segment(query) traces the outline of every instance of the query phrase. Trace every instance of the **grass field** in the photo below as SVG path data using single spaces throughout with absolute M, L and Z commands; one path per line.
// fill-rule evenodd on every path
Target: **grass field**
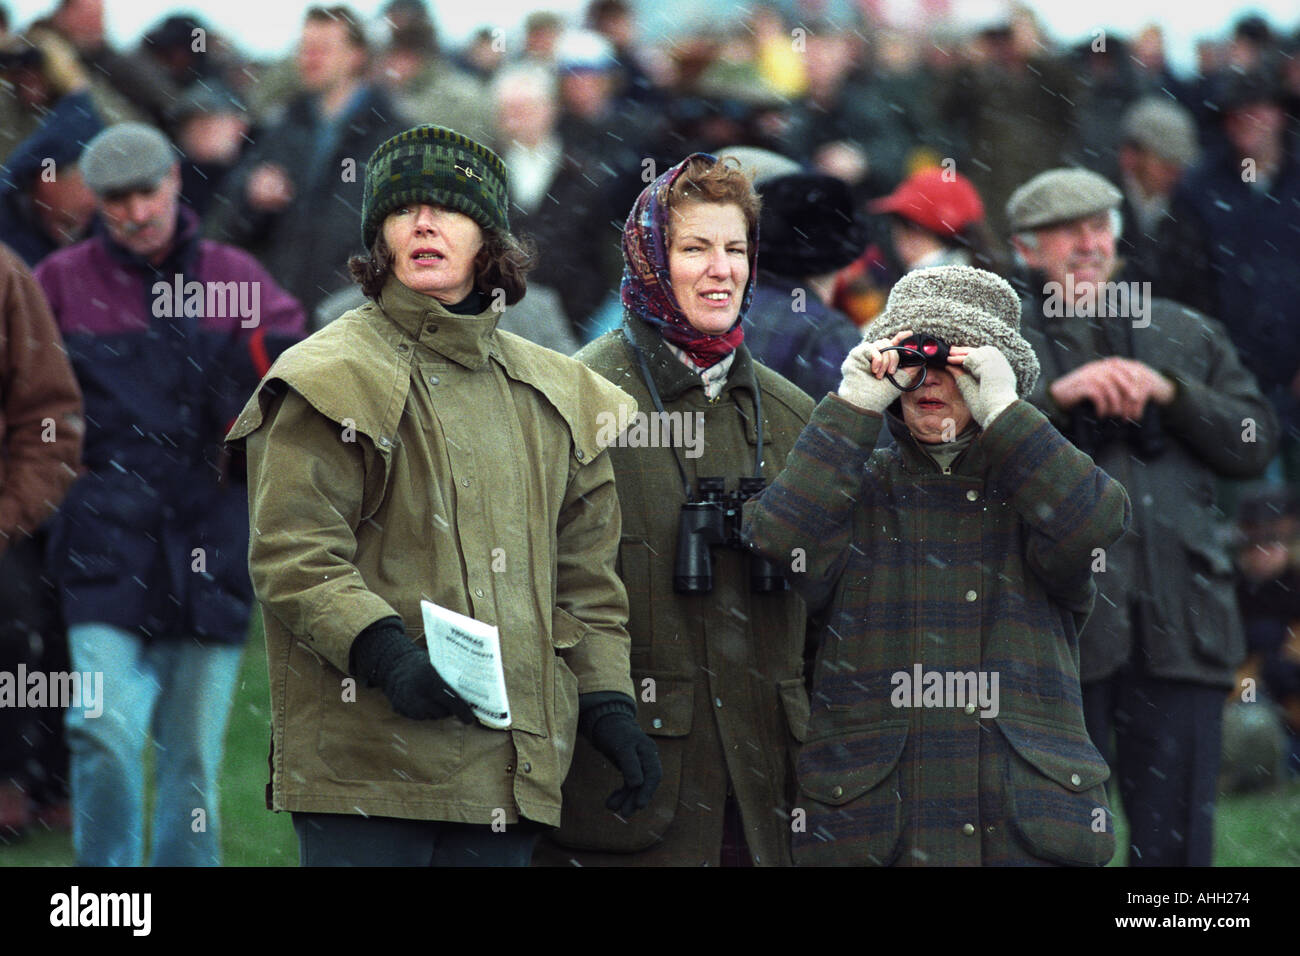
M 268 775 L 269 699 L 263 640 L 259 623 L 251 637 L 243 661 L 227 739 L 221 810 L 223 853 L 226 866 L 295 866 L 298 860 L 297 845 L 288 814 L 276 814 L 264 809 Z M 1215 866 L 1300 866 L 1300 780 L 1257 794 L 1220 796 L 1216 822 Z M 72 866 L 74 859 L 70 836 L 65 833 L 35 833 L 14 846 L 0 846 L 0 866 Z M 1121 813 L 1117 812 L 1119 846 L 1125 846 L 1127 833 Z M 1122 852 L 1111 865 L 1121 865 Z

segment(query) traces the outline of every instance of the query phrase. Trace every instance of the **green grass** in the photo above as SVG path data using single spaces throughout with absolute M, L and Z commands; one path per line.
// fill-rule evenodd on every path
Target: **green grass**
M 228 731 L 222 781 L 222 837 L 224 862 L 228 866 L 297 866 L 297 844 L 288 813 L 275 814 L 265 809 L 265 789 L 268 778 L 269 700 L 264 644 L 259 615 L 255 620 L 243 661 Z M 1293 781 L 1271 790 L 1243 795 L 1220 795 L 1216 819 L 1215 866 L 1300 866 L 1300 781 Z M 0 866 L 73 866 L 74 860 L 70 835 L 65 833 L 37 832 L 14 846 L 0 846 Z M 1118 847 L 1126 847 L 1128 830 L 1119 806 L 1115 808 Z M 1122 865 L 1125 853 L 1121 849 L 1111 865 Z

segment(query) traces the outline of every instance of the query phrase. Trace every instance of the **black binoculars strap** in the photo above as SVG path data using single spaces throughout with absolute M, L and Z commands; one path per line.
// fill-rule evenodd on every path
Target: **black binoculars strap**
M 662 415 L 666 414 L 660 395 L 651 375 L 643 352 L 633 340 L 630 331 L 624 323 L 621 331 L 627 345 L 635 357 L 641 374 L 653 401 L 656 411 Z M 755 477 L 762 478 L 763 444 L 763 419 L 760 390 L 757 381 L 757 373 L 752 373 L 756 421 L 755 425 L 757 445 L 755 463 Z M 680 475 L 688 502 L 694 499 L 694 495 L 676 447 L 671 447 L 672 453 Z

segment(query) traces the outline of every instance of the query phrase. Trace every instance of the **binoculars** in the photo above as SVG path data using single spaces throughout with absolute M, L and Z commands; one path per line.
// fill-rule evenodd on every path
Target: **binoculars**
M 890 382 L 903 391 L 913 391 L 925 383 L 927 368 L 944 369 L 947 365 L 951 346 L 943 340 L 932 336 L 912 335 L 897 346 L 891 346 L 881 349 L 882 353 L 896 351 L 900 353 L 899 368 L 911 368 L 920 367 L 921 371 L 915 380 L 911 384 L 905 385 L 896 380 L 891 372 L 886 375 Z
M 725 493 L 725 479 L 721 477 L 698 478 L 696 495 L 681 506 L 673 582 L 675 592 L 681 594 L 707 594 L 713 590 L 712 547 L 722 546 L 737 550 L 748 551 L 741 539 L 742 507 L 745 501 L 763 491 L 766 482 L 760 477 L 740 477 L 737 492 Z M 751 551 L 749 561 L 750 591 L 756 593 L 773 593 L 787 590 L 789 585 L 778 564 Z
M 1097 415 L 1096 406 L 1088 399 L 1073 407 L 1066 435 L 1080 450 L 1093 457 L 1106 445 L 1117 442 L 1128 442 L 1141 460 L 1154 460 L 1164 453 L 1166 444 L 1158 408 L 1151 402 L 1147 403 L 1140 421 L 1134 422 L 1113 417 L 1102 418 Z

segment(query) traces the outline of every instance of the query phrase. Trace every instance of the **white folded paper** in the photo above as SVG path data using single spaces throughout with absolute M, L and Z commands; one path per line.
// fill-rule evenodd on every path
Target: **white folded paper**
M 511 719 L 497 626 L 484 623 L 423 599 L 421 605 L 428 651 L 431 663 L 442 679 L 463 699 L 468 703 L 481 723 L 494 729 L 508 729 Z

